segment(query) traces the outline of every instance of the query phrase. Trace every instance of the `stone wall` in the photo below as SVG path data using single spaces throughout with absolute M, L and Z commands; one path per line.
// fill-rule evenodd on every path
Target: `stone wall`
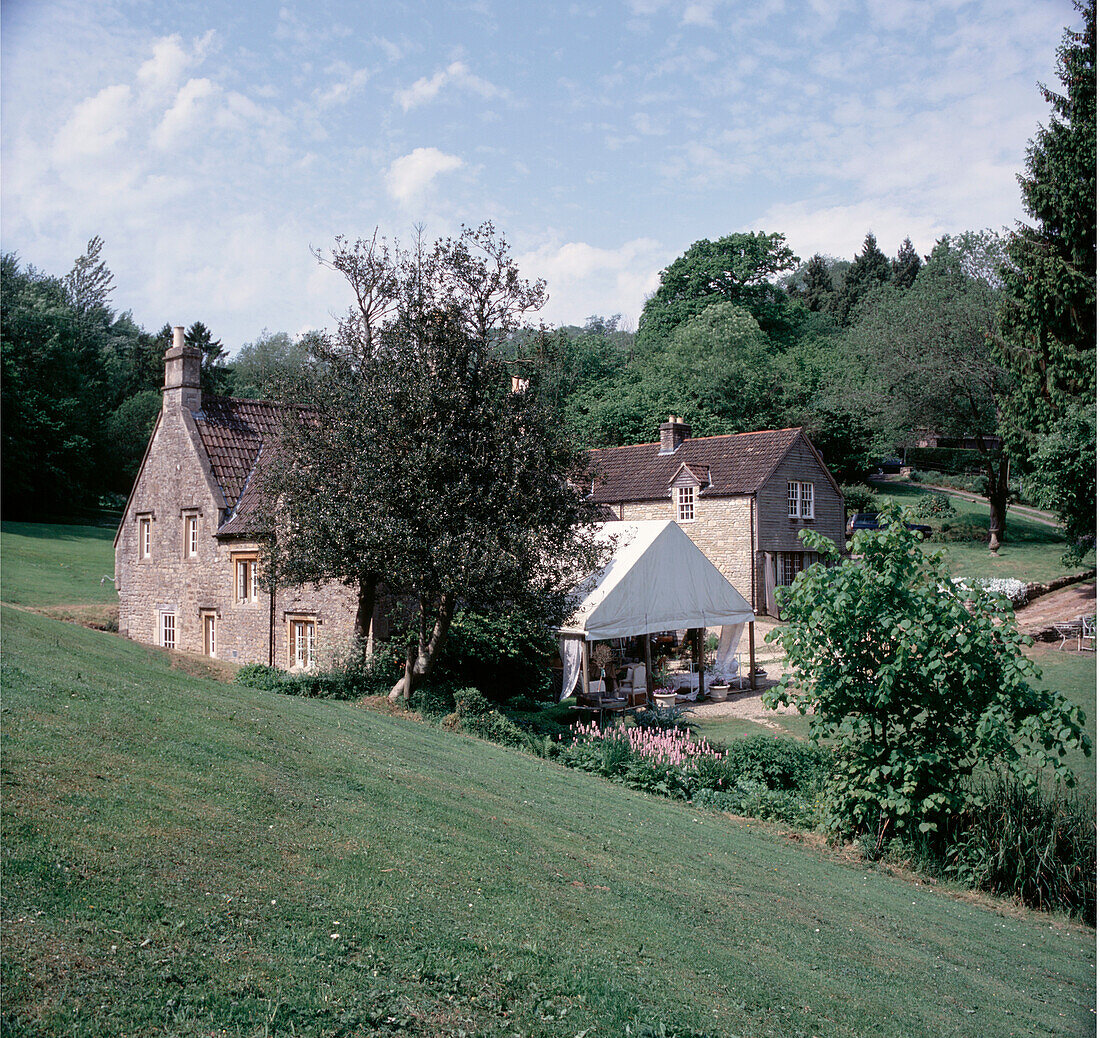
M 161 614 L 174 613 L 176 649 L 203 653 L 203 614 L 215 616 L 215 657 L 241 663 L 269 663 L 274 629 L 274 664 L 286 668 L 292 665 L 289 625 L 291 614 L 316 619 L 316 657 L 322 666 L 346 648 L 354 627 L 356 600 L 352 590 L 338 584 L 310 585 L 276 592 L 273 611 L 271 596 L 260 588 L 256 602 L 236 602 L 234 556 L 258 549 L 256 542 L 220 539 L 215 534 L 224 517 L 224 501 L 204 462 L 197 430 L 189 412 L 181 408 L 171 392 L 166 392 L 164 406 L 116 538 L 116 582 L 119 592 L 119 632 L 141 643 L 162 644 Z M 199 528 L 195 556 L 188 554 L 186 516 L 195 515 Z M 150 520 L 150 558 L 142 558 L 139 543 L 140 519 Z

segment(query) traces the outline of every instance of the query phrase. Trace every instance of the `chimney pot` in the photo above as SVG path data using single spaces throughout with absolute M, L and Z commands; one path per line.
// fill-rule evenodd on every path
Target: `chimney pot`
M 186 344 L 184 326 L 174 326 L 173 331 L 173 341 L 165 355 L 165 376 L 163 402 L 164 410 L 201 410 L 202 405 L 201 386 L 201 369 L 202 353 L 200 349 Z

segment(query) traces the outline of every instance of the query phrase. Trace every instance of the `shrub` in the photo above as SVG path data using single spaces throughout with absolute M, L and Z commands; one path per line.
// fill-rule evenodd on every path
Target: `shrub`
M 460 719 L 464 720 L 470 717 L 485 715 L 493 711 L 493 706 L 477 687 L 467 687 L 456 691 L 453 695 L 455 710 Z
M 251 664 L 240 667 L 234 678 L 234 683 L 261 690 L 274 690 L 279 689 L 287 675 L 284 671 L 263 664 Z
M 415 688 L 414 692 L 409 702 L 409 708 L 426 716 L 442 716 L 454 712 L 456 708 L 453 692 L 449 688 L 435 684 L 425 684 Z
M 488 712 L 474 714 L 460 715 L 462 729 L 468 733 L 495 743 L 513 746 L 527 746 L 529 739 L 527 733 L 506 716 L 491 708 Z
M 557 652 L 551 631 L 542 619 L 518 613 L 485 614 L 462 610 L 455 615 L 445 644 L 432 673 L 432 682 L 460 687 L 475 686 L 492 699 L 503 702 L 517 694 L 545 702 L 554 699 L 551 671 L 547 664 Z
M 994 762 L 1033 783 L 1035 766 L 1046 768 L 1051 776 L 1072 783 L 1072 774 L 1061 758 L 1071 748 L 1091 749 L 1082 710 L 1059 694 L 1034 687 L 1037 670 L 1022 650 L 1026 642 L 1000 600 L 983 594 L 970 604 L 953 589 L 942 554 L 925 555 L 915 534 L 905 528 L 898 508 L 885 509 L 883 530 L 856 532 L 852 546 L 859 559 L 840 561 L 835 544 L 820 534 L 802 530 L 801 539 L 833 566 L 814 564 L 791 587 L 776 590 L 787 623 L 767 637 L 783 645 L 792 674 L 784 685 L 765 694 L 766 706 L 793 703 L 804 713 L 812 707 L 811 732 L 816 742 L 828 737 L 836 749 L 827 777 L 828 825 L 840 835 L 935 832 L 975 803 L 968 779 Z
M 877 503 L 878 499 L 876 492 L 864 483 L 857 484 L 845 484 L 840 487 L 844 500 L 846 514 L 850 515 L 856 513 L 869 513 L 878 511 Z
M 924 519 L 944 519 L 954 517 L 957 513 L 956 509 L 951 505 L 949 497 L 945 494 L 939 493 L 926 493 L 921 495 L 917 501 L 910 510 L 914 517 Z
M 788 738 L 759 735 L 739 740 L 729 747 L 726 758 L 729 767 L 741 779 L 746 779 L 761 784 L 770 790 L 789 791 L 799 789 L 817 789 L 823 781 L 830 761 L 828 752 L 816 746 Z
M 779 821 L 809 829 L 816 823 L 818 810 L 814 800 L 801 792 L 769 789 L 765 784 L 747 779 L 739 779 L 730 790 L 702 790 L 696 797 L 694 802 L 703 807 L 770 821 Z

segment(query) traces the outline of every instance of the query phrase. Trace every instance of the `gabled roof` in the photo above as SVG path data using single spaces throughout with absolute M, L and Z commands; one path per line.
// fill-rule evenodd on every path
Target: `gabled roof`
M 670 483 L 684 464 L 705 485 L 703 475 L 709 465 L 710 485 L 700 492 L 708 496 L 727 496 L 754 493 L 761 487 L 802 434 L 800 427 L 720 436 L 685 439 L 674 453 L 660 454 L 660 442 L 593 450 L 589 452 L 593 489 L 591 500 L 596 503 L 666 499 Z
M 256 475 L 264 460 L 271 456 L 285 420 L 293 415 L 292 408 L 269 401 L 227 397 L 203 396 L 202 410 L 191 412 L 215 479 L 223 492 L 227 506 L 226 519 L 217 532 L 223 535 L 241 535 L 261 532 L 256 517 L 261 502 Z M 300 413 L 308 409 L 294 409 Z
M 699 485 L 705 487 L 710 484 L 710 466 L 702 464 L 683 462 L 673 473 L 669 481 L 670 486 L 679 475 L 681 470 L 686 470 Z

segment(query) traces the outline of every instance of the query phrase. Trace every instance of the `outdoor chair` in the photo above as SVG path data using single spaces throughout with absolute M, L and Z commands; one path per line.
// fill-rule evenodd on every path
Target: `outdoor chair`
M 1058 649 L 1062 649 L 1068 640 L 1072 639 L 1076 639 L 1077 643 L 1077 651 L 1081 650 L 1082 628 L 1082 620 L 1078 620 L 1065 622 L 1058 622 L 1054 624 L 1055 632 L 1061 639 Z
M 1082 642 L 1087 642 L 1091 641 L 1091 647 L 1092 651 L 1096 651 L 1096 633 L 1095 629 L 1096 623 L 1096 615 L 1081 618 L 1082 629 L 1081 638 Z M 1087 645 L 1083 648 L 1089 649 Z

